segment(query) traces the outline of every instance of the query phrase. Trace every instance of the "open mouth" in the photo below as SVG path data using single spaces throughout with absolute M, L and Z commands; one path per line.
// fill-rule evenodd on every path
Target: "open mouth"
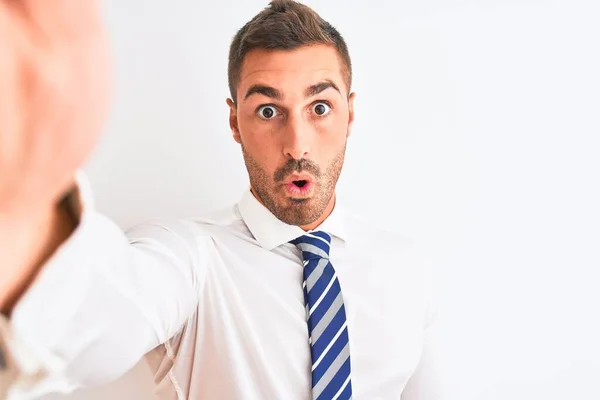
M 303 188 L 307 183 L 309 181 L 305 180 L 295 180 L 297 181 L 293 181 L 292 183 L 299 188 Z
M 285 186 L 288 196 L 297 198 L 302 197 L 309 197 L 312 193 L 314 189 L 313 183 L 308 179 L 301 179 L 289 181 Z

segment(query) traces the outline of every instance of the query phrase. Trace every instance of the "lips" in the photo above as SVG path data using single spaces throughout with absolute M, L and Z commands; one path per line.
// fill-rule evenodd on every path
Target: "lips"
M 289 196 L 294 197 L 306 197 L 312 194 L 314 184 L 311 176 L 306 174 L 293 174 L 284 182 L 284 186 Z
M 300 187 L 306 184 L 311 183 L 312 183 L 313 180 L 311 176 L 307 174 L 293 174 L 288 177 L 284 182 L 286 184 L 295 184 Z

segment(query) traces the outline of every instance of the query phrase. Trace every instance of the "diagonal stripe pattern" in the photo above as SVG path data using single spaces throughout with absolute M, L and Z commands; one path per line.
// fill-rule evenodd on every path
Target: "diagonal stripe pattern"
M 351 369 L 348 332 L 345 309 L 340 285 L 334 269 L 329 259 L 331 236 L 323 231 L 316 231 L 304 235 L 292 241 L 301 251 L 304 264 L 304 293 L 311 350 L 312 366 L 312 394 L 314 400 L 347 400 L 352 398 L 352 389 L 350 375 Z

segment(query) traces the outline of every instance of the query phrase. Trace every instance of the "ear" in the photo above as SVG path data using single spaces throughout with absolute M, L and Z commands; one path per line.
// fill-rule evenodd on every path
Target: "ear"
M 353 125 L 355 115 L 354 112 L 354 100 L 356 96 L 355 92 L 353 92 L 349 95 L 348 99 L 348 103 L 349 117 L 348 122 L 347 137 L 349 137 L 351 133 L 352 123 Z
M 237 109 L 232 99 L 228 98 L 226 102 L 230 109 L 229 122 L 233 137 L 236 142 L 241 144 L 241 140 L 238 123 L 237 113 Z

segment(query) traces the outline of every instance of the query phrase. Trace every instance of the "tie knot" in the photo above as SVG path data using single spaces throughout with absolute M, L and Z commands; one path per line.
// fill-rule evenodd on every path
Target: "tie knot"
M 319 231 L 308 233 L 289 242 L 295 245 L 301 250 L 303 259 L 305 261 L 313 259 L 329 258 L 330 245 L 331 241 L 331 236 L 325 232 Z

